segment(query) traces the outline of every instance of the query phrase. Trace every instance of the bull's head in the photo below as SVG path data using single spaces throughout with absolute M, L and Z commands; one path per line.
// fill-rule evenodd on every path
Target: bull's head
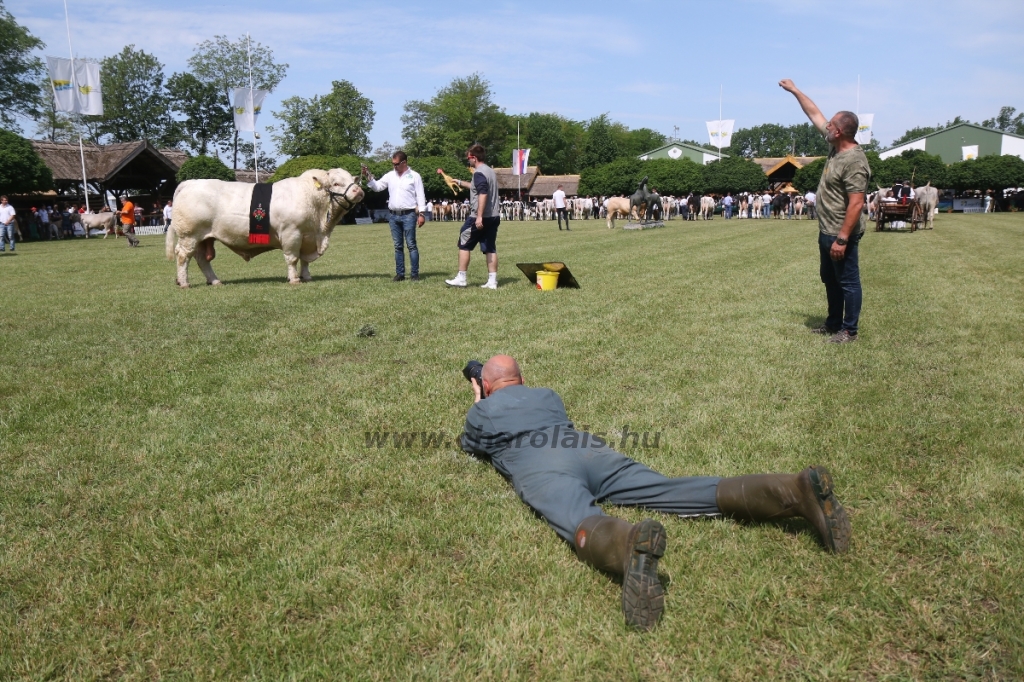
M 364 198 L 364 191 L 349 172 L 340 168 L 324 171 L 318 171 L 311 177 L 317 189 L 326 193 L 328 197 L 328 203 L 325 221 L 317 235 L 317 251 L 322 256 L 328 247 L 329 237 L 334 227 L 340 221 L 342 217 Z

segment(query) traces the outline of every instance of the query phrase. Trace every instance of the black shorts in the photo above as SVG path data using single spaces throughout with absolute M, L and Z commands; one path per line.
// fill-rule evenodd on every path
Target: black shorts
M 496 253 L 496 240 L 498 227 L 500 223 L 500 217 L 483 217 L 483 226 L 480 230 L 475 227 L 476 216 L 469 216 L 460 230 L 457 246 L 460 250 L 471 251 L 479 244 L 482 253 Z

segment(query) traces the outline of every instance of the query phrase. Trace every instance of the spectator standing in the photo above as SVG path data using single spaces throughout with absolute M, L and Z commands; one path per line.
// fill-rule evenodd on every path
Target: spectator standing
M 989 190 L 985 192 L 984 201 L 984 213 L 991 213 L 992 211 L 994 202 L 992 192 L 993 191 Z
M 815 204 L 816 196 L 814 192 L 809 190 L 804 196 L 805 204 L 807 209 L 808 219 L 816 219 Z
M 15 250 L 15 222 L 16 211 L 8 202 L 8 196 L 0 196 L 0 253 L 4 252 L 6 248 L 6 243 L 9 242 L 12 254 Z
M 763 217 L 766 219 L 770 217 L 771 213 L 771 205 L 773 197 L 771 193 L 767 189 L 762 197 L 763 206 L 762 204 Z
M 565 230 L 570 232 L 569 223 L 569 218 L 566 206 L 566 195 L 563 189 L 563 185 L 559 184 L 555 192 L 553 193 L 552 198 L 558 222 L 558 227 L 561 232 L 561 222 L 564 216 L 566 226 Z
M 163 214 L 164 232 L 166 234 L 171 224 L 172 218 L 172 201 L 168 200 L 162 211 Z
M 731 192 L 728 192 L 726 196 L 722 199 L 723 211 L 725 219 L 731 219 L 732 215 L 732 209 L 734 202 Z
M 389 211 L 389 221 L 394 247 L 396 274 L 392 281 L 396 282 L 405 281 L 405 269 L 404 246 L 408 246 L 412 281 L 419 281 L 419 254 L 416 238 L 416 229 L 422 226 L 424 222 L 425 200 L 422 179 L 418 173 L 409 168 L 406 153 L 400 150 L 393 153 L 391 160 L 393 169 L 384 175 L 379 181 L 375 180 L 365 165 L 361 166 L 361 172 L 371 190 L 378 192 L 387 189 L 389 193 L 388 207 Z
M 473 178 L 471 182 L 457 180 L 457 185 L 470 190 L 469 215 L 461 229 L 457 243 L 459 251 L 457 276 L 450 280 L 446 280 L 446 284 L 455 287 L 467 287 L 467 272 L 472 251 L 479 243 L 481 252 L 485 254 L 488 272 L 488 280 L 481 288 L 498 289 L 497 280 L 498 257 L 496 246 L 497 231 L 500 224 L 500 204 L 498 194 L 498 182 L 493 169 L 486 165 L 486 152 L 483 146 L 474 143 L 466 152 L 466 158 L 473 171 Z M 443 175 L 442 168 L 436 171 Z
M 831 148 L 818 186 L 817 199 L 819 234 L 820 275 L 826 289 L 829 316 L 814 332 L 831 335 L 829 341 L 833 343 L 847 343 L 857 339 L 862 300 L 862 290 L 859 273 L 858 246 L 865 229 L 863 210 L 871 173 L 867 158 L 855 139 L 859 124 L 859 118 L 851 112 L 840 111 L 827 121 L 815 103 L 798 89 L 790 79 L 780 81 L 781 87 L 795 96 L 804 112 L 815 127 L 824 134 Z

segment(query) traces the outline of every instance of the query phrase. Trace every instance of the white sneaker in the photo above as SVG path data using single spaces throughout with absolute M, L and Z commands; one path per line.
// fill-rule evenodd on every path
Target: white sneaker
M 457 287 L 466 287 L 467 283 L 466 279 L 457 276 L 454 278 L 449 280 L 445 280 L 445 283 L 450 286 Z
M 480 288 L 491 289 L 497 289 L 498 287 L 496 281 L 491 281 L 489 280 L 488 282 L 482 285 L 480 285 Z

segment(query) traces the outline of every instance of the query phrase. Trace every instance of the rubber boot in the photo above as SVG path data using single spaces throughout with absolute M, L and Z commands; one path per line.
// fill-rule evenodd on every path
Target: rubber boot
M 717 487 L 716 498 L 717 505 L 722 513 L 736 519 L 751 521 L 764 521 L 798 516 L 806 519 L 815 527 L 823 544 L 833 553 L 844 553 L 848 550 L 851 531 L 851 525 L 845 510 L 834 494 L 832 477 L 825 467 L 812 466 L 796 474 L 761 474 L 722 479 Z
M 586 563 L 600 570 L 622 577 L 622 608 L 626 623 L 641 630 L 650 630 L 656 625 L 664 609 L 664 590 L 657 576 L 657 565 L 666 548 L 666 531 L 660 522 L 648 519 L 634 525 L 614 517 L 596 515 L 588 517 L 582 521 L 575 532 L 575 546 L 578 557 Z

